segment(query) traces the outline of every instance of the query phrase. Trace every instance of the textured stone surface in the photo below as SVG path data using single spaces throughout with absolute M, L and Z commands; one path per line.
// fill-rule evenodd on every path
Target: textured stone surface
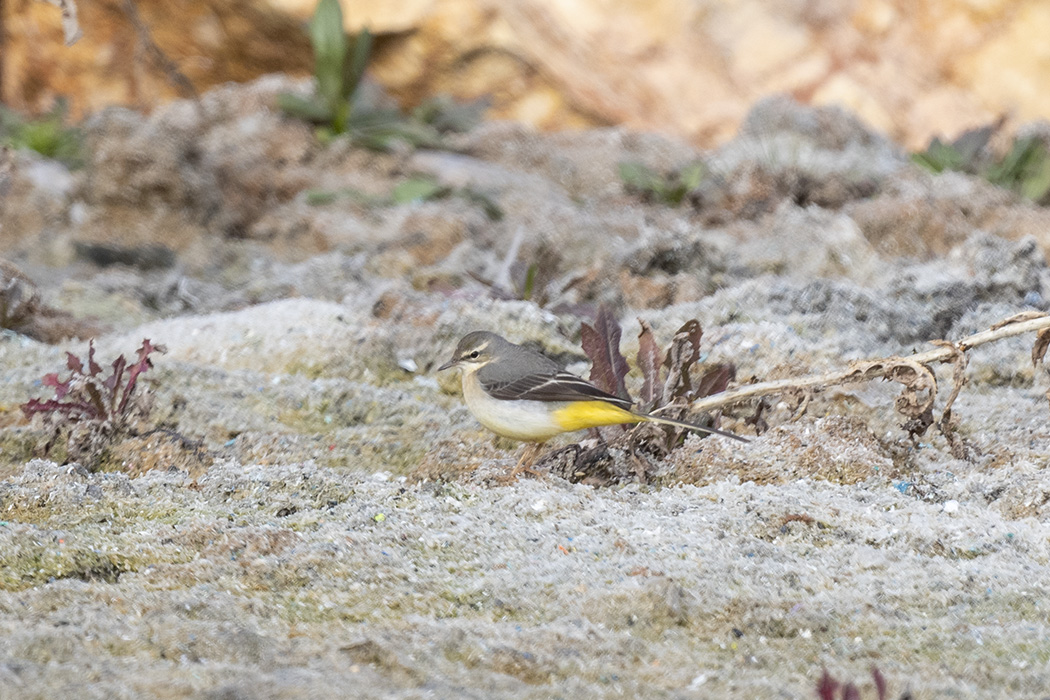
M 145 115 L 120 109 L 89 120 L 87 167 L 73 171 L 41 158 L 16 156 L 0 211 L 3 287 L 32 320 L 44 305 L 112 326 L 93 340 L 97 361 L 105 370 L 147 338 L 166 346 L 138 386 L 151 389 L 153 412 L 140 430 L 89 456 L 103 471 L 41 459 L 56 434 L 18 408 L 30 397 L 50 397 L 48 372 L 67 376 L 67 350 L 83 358 L 88 344 L 0 331 L 0 698 L 323 698 L 337 694 L 365 698 L 812 698 L 823 667 L 874 697 L 868 669 L 878 665 L 893 697 L 1040 697 L 1050 683 L 1046 652 L 1050 635 L 1050 446 L 1045 367 L 1031 364 L 1032 337 L 1017 337 L 973 349 L 954 411 L 955 444 L 935 430 L 910 438 L 893 406 L 900 387 L 879 381 L 771 397 L 758 417 L 754 403 L 725 410 L 721 424 L 753 441 L 689 437 L 674 449 L 629 451 L 576 432 L 549 446 L 593 451 L 597 489 L 558 477 L 507 479 L 521 448 L 482 429 L 460 400 L 456 376 L 434 372 L 468 330 L 496 329 L 584 375 L 579 329 L 606 302 L 623 327 L 621 350 L 634 363 L 641 318 L 663 345 L 691 318 L 703 325 L 701 364 L 733 362 L 738 384 L 839 371 L 855 360 L 909 354 L 937 338 L 961 339 L 1012 315 L 1050 308 L 1047 212 L 974 177 L 926 174 L 849 112 L 772 98 L 755 105 L 738 137 L 712 152 L 620 127 L 551 135 L 508 123 L 486 123 L 456 140 L 457 150 L 375 154 L 341 141 L 319 144 L 304 126 L 275 114 L 271 95 L 303 83 L 274 76 L 204 95 L 205 112 L 180 101 Z M 624 188 L 616 167 L 636 160 L 663 174 L 701 159 L 704 180 L 675 206 Z M 426 201 L 396 201 L 395 188 L 424 176 L 449 189 Z M 937 415 L 953 381 L 952 367 L 940 365 Z M 167 267 L 145 264 L 152 245 L 165 247 Z M 636 370 L 626 380 L 635 396 L 642 379 Z
M 407 107 L 443 91 L 463 98 L 490 97 L 492 117 L 510 118 L 548 129 L 617 124 L 674 134 L 704 147 L 727 140 L 755 100 L 776 91 L 811 104 L 845 106 L 871 126 L 912 147 L 924 145 L 933 134 L 953 135 L 1006 114 L 1016 124 L 1050 116 L 1050 57 L 1043 38 L 1050 34 L 1050 6 L 1041 0 L 998 0 L 994 2 L 879 0 L 792 2 L 765 0 L 698 2 L 683 0 L 608 3 L 598 0 L 416 0 L 394 3 L 383 0 L 344 2 L 347 29 L 356 30 L 367 23 L 379 36 L 372 75 Z M 44 110 L 57 95 L 70 95 L 78 115 L 114 103 L 145 107 L 170 98 L 179 91 L 144 49 L 118 0 L 83 3 L 80 14 L 85 37 L 73 47 L 63 47 L 57 8 L 36 0 L 5 2 L 4 102 Z M 231 80 L 243 81 L 273 70 L 304 75 L 311 67 L 310 49 L 300 26 L 313 10 L 314 0 L 197 0 L 175 4 L 152 0 L 135 2 L 157 45 L 200 90 Z

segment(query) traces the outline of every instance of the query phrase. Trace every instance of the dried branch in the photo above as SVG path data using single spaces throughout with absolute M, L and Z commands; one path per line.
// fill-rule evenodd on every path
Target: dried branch
M 148 27 L 141 17 L 133 0 L 123 0 L 123 9 L 129 21 L 135 30 L 138 37 L 139 42 L 149 55 L 154 64 L 165 74 L 168 80 L 179 92 L 184 98 L 192 98 L 197 105 L 198 111 L 202 109 L 199 94 L 189 78 L 179 70 L 177 66 L 154 41 Z M 48 0 L 54 2 L 57 0 Z
M 898 398 L 897 407 L 908 416 L 916 419 L 932 404 L 936 389 L 935 382 L 931 387 L 932 374 L 927 366 L 933 363 L 956 362 L 955 380 L 956 388 L 949 397 L 949 409 L 962 385 L 962 377 L 958 357 L 970 349 L 1006 338 L 1035 332 L 1039 333 L 1032 357 L 1037 357 L 1036 349 L 1041 348 L 1043 353 L 1050 342 L 1050 315 L 1027 312 L 998 323 L 990 329 L 975 334 L 956 342 L 939 341 L 935 349 L 903 357 L 892 357 L 871 361 L 854 362 L 846 369 L 808 377 L 784 379 L 745 386 L 696 401 L 690 405 L 690 412 L 705 412 L 764 396 L 822 389 L 827 387 L 875 379 L 880 377 L 903 383 L 906 391 Z
M 953 421 L 952 406 L 967 380 L 966 371 L 969 359 L 956 345 L 947 341 L 937 340 L 932 343 L 938 346 L 947 348 L 954 353 L 949 360 L 953 366 L 952 390 L 946 402 L 940 419 L 937 423 L 937 427 L 948 442 L 951 454 L 959 459 L 968 460 L 975 454 L 976 448 L 966 443 L 958 434 L 955 429 L 955 421 Z

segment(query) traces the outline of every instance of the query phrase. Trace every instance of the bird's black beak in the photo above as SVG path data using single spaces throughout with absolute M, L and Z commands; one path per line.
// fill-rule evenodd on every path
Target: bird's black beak
M 458 360 L 454 359 L 449 361 L 438 367 L 436 371 L 439 372 L 446 370 L 458 364 Z

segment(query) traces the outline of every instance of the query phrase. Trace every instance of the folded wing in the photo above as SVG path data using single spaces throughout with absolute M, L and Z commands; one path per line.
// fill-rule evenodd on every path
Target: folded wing
M 509 382 L 486 382 L 482 378 L 482 384 L 487 393 L 497 399 L 510 400 L 565 401 L 599 400 L 608 402 L 626 410 L 631 410 L 632 403 L 605 392 L 583 379 L 566 372 L 557 372 L 553 374 L 531 374 Z

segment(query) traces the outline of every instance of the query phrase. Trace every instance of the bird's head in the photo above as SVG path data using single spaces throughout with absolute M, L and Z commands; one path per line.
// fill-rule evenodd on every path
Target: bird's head
M 475 331 L 468 334 L 461 339 L 453 355 L 452 359 L 440 366 L 437 371 L 442 371 L 457 366 L 461 366 L 467 371 L 476 370 L 495 359 L 498 348 L 509 343 L 496 334 L 484 331 Z

